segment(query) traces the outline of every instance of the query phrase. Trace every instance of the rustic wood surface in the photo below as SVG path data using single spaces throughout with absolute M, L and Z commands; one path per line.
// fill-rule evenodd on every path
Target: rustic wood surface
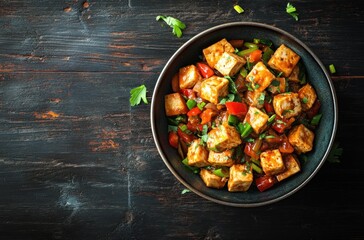
M 0 0 L 0 239 L 242 239 L 364 239 L 363 218 L 364 162 L 362 158 L 364 121 L 363 95 L 364 87 L 364 1 L 346 0 L 323 0 L 291 1 L 296 7 L 300 18 L 297 22 L 284 11 L 287 2 L 278 0 L 235 1 L 151 0 L 93 0 L 86 3 L 79 0 Z M 208 201 L 192 193 L 180 194 L 185 187 L 178 182 L 163 163 L 154 144 L 150 127 L 150 104 L 129 107 L 129 90 L 144 83 L 148 90 L 147 96 L 150 101 L 157 78 L 167 60 L 182 44 L 196 34 L 212 26 L 233 21 L 251 21 L 262 22 L 279 27 L 298 37 L 312 49 L 325 65 L 334 64 L 338 72 L 332 76 L 339 103 L 339 125 L 336 140 L 344 150 L 340 163 L 326 163 L 310 183 L 289 198 L 268 206 L 246 209 L 223 206 Z M 170 28 L 155 21 L 155 17 L 162 14 L 174 16 L 188 25 L 181 39 L 173 36 Z M 246 11 L 238 15 L 233 7 L 238 2 Z

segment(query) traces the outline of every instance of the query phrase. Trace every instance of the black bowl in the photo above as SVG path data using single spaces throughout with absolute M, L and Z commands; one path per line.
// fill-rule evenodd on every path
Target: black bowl
M 329 75 L 324 66 L 314 53 L 303 43 L 299 39 L 280 29 L 269 25 L 251 22 L 234 22 L 210 28 L 193 37 L 179 48 L 168 61 L 160 75 L 153 93 L 151 108 L 151 123 L 154 140 L 161 157 L 168 168 L 179 181 L 189 189 L 200 196 L 217 203 L 231 206 L 244 207 L 254 207 L 274 203 L 291 195 L 308 183 L 318 171 L 327 157 L 333 144 L 337 126 L 337 101 L 335 91 Z M 314 149 L 307 156 L 308 160 L 302 167 L 301 172 L 281 182 L 263 193 L 253 188 L 246 192 L 239 192 L 235 193 L 229 192 L 225 189 L 219 190 L 206 187 L 199 176 L 188 171 L 181 163 L 181 158 L 175 149 L 168 144 L 168 130 L 164 107 L 164 96 L 172 92 L 171 85 L 172 76 L 182 67 L 197 62 L 203 49 L 222 39 L 246 39 L 251 40 L 255 38 L 270 39 L 276 48 L 283 43 L 297 53 L 302 59 L 307 71 L 307 79 L 313 85 L 322 104 L 321 109 L 322 117 L 319 126 L 315 132 Z

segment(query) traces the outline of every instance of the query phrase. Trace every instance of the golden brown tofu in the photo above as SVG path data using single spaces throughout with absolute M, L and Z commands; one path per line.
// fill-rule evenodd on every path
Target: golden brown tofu
M 277 148 L 273 150 L 268 150 L 260 154 L 260 158 L 261 164 L 263 170 L 266 175 L 273 175 L 278 174 L 284 171 L 285 170 L 285 166 L 280 152 Z
M 207 187 L 215 188 L 219 189 L 223 188 L 228 180 L 228 178 L 223 178 L 216 175 L 210 171 L 204 168 L 201 168 L 200 172 L 200 176 L 203 181 Z
M 288 77 L 289 76 L 300 59 L 300 56 L 295 53 L 294 51 L 282 44 L 274 53 L 268 62 L 268 65 L 279 72 L 282 72 L 284 77 Z
M 251 126 L 255 133 L 259 134 L 260 133 L 265 129 L 267 121 L 268 121 L 269 117 L 269 116 L 256 107 L 250 106 L 248 111 L 243 122 L 248 122 Z
M 246 191 L 250 188 L 251 184 L 253 181 L 253 176 L 251 164 L 249 167 L 247 164 L 234 164 L 230 169 L 230 176 L 228 182 L 228 191 L 233 192 L 241 191 L 245 192 Z
M 231 149 L 230 149 L 219 153 L 221 152 L 217 152 L 210 150 L 208 160 L 209 163 L 214 166 L 225 166 L 230 167 L 234 164 L 233 155 L 234 151 Z
M 277 78 L 273 80 L 267 89 L 269 89 L 267 90 L 273 94 L 277 94 L 286 92 L 286 88 L 287 84 L 285 78 Z
M 298 153 L 303 153 L 311 151 L 313 147 L 314 133 L 309 129 L 302 124 L 301 124 L 291 129 L 288 135 L 288 139 L 290 143 L 295 149 Z
M 299 99 L 300 97 L 302 107 L 304 111 L 306 111 L 310 109 L 313 105 L 317 98 L 317 96 L 315 90 L 310 84 L 307 84 L 305 85 L 299 89 L 298 93 Z
M 209 161 L 208 163 L 208 158 L 209 152 L 204 146 L 199 143 L 202 142 L 198 139 L 194 140 L 193 140 L 188 148 L 187 154 L 188 164 L 188 165 L 198 167 L 204 167 L 210 165 Z
M 289 92 L 291 93 L 284 93 L 278 94 L 273 97 L 273 107 L 275 111 L 275 112 L 278 116 L 288 118 L 296 116 L 300 114 L 302 110 L 301 103 L 301 101 L 297 93 Z
M 217 70 L 224 76 L 234 76 L 242 67 L 246 62 L 247 61 L 243 58 L 233 53 L 224 52 L 214 67 Z
M 281 173 L 276 175 L 277 180 L 280 181 L 281 181 L 297 173 L 301 170 L 299 162 L 293 155 L 290 154 L 283 157 L 283 159 L 285 167 L 285 171 Z
M 261 108 L 262 108 L 264 104 L 264 100 L 266 95 L 266 92 L 265 91 L 261 92 L 257 91 L 246 91 L 245 96 L 246 101 L 249 106 L 252 106 L 260 109 Z
M 225 39 L 223 39 L 208 47 L 204 49 L 203 48 L 203 53 L 206 60 L 208 64 L 211 68 L 214 68 L 215 65 L 218 61 L 224 52 L 234 52 L 235 50 L 233 46 L 224 38 Z
M 231 126 L 227 124 L 222 124 L 224 125 L 219 125 L 218 127 L 211 130 L 208 134 L 207 145 L 208 149 L 218 152 L 221 152 L 235 147 L 241 144 L 241 140 L 240 135 L 236 129 L 236 128 Z
M 264 64 L 263 62 L 258 62 L 249 73 L 246 78 L 247 81 L 251 83 L 251 86 L 253 90 L 259 91 L 261 92 L 265 90 L 271 83 L 275 77 L 268 69 Z
M 165 96 L 165 111 L 167 116 L 174 116 L 182 114 L 186 114 L 188 112 L 188 108 L 184 99 L 180 93 L 173 93 Z
M 179 69 L 179 85 L 180 89 L 193 88 L 198 81 L 202 79 L 202 78 L 197 67 L 194 65 L 188 65 L 190 66 L 186 66 Z
M 200 93 L 202 98 L 215 104 L 219 103 L 219 97 L 223 97 L 227 96 L 228 92 L 228 88 L 229 82 L 227 79 L 220 77 L 216 76 L 212 76 L 212 77 L 206 79 L 202 81 L 201 86 L 201 91 Z

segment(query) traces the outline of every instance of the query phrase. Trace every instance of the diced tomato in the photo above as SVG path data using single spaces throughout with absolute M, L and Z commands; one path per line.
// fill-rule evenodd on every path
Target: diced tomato
M 274 109 L 272 103 L 268 103 L 267 101 L 264 101 L 264 108 L 268 114 L 272 114 L 274 113 Z
M 202 111 L 198 108 L 200 107 L 195 107 L 193 108 L 187 112 L 187 116 L 190 117 L 199 115 Z
M 248 57 L 250 62 L 257 62 L 261 60 L 262 55 L 262 51 L 258 49 L 250 53 L 249 57 Z
M 202 62 L 197 62 L 197 64 L 196 64 L 202 77 L 204 78 L 208 78 L 214 75 L 214 72 L 212 68 L 211 68 L 206 64 Z
M 270 188 L 276 183 L 276 179 L 272 176 L 265 175 L 260 177 L 259 177 L 255 179 L 255 181 L 256 185 L 260 192 L 262 192 Z
M 196 92 L 191 89 L 180 89 L 180 93 L 184 95 L 186 98 L 191 99 L 195 99 L 196 97 Z
M 170 131 L 169 134 L 169 143 L 172 147 L 177 148 L 178 148 L 178 142 L 179 138 L 177 133 L 172 131 Z
M 294 119 L 296 118 L 292 117 L 288 119 L 279 117 L 280 116 L 276 116 L 275 120 L 272 125 L 272 127 L 276 132 L 280 133 L 284 133 L 284 131 L 289 128 L 290 128 L 291 124 L 296 120 Z
M 314 103 L 312 107 L 305 113 L 307 113 L 307 117 L 310 119 L 311 119 L 316 115 L 317 115 L 319 110 L 321 106 L 321 104 L 319 100 L 317 99 Z
M 282 137 L 281 135 L 282 142 L 280 146 L 279 147 L 279 151 L 282 153 L 292 153 L 294 152 L 294 148 L 293 147 L 289 142 L 287 137 L 285 136 L 287 135 L 283 135 Z
M 196 138 L 193 134 L 188 134 L 183 131 L 178 127 L 177 133 L 179 138 L 186 143 L 190 143 L 192 141 Z
M 251 157 L 251 158 L 255 159 L 259 159 L 259 155 L 253 150 L 254 144 L 255 143 L 251 143 L 249 142 L 247 143 L 246 144 L 244 149 L 244 153 Z
M 217 115 L 217 112 L 214 110 L 209 108 L 207 109 L 206 109 L 199 115 L 201 119 L 201 124 L 203 125 L 212 121 L 212 118 Z
M 248 110 L 247 104 L 246 104 L 242 102 L 226 102 L 226 104 L 225 104 L 227 108 L 228 113 L 233 115 L 240 116 L 246 115 Z

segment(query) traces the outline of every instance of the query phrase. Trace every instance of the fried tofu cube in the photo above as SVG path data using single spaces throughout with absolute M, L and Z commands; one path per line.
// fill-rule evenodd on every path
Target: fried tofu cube
M 249 167 L 247 164 L 234 164 L 230 169 L 230 174 L 228 182 L 228 191 L 232 192 L 243 191 L 243 192 L 247 191 L 250 187 L 253 181 L 253 176 L 251 164 Z
M 276 114 L 282 118 L 284 118 L 282 117 L 288 118 L 296 116 L 300 114 L 302 110 L 301 101 L 297 93 L 291 92 L 289 93 L 284 93 L 278 94 L 273 97 L 273 107 Z
M 208 64 L 211 68 L 214 68 L 216 64 L 224 52 L 234 52 L 235 50 L 233 46 L 224 38 L 223 39 L 208 47 L 204 49 L 203 48 L 203 53 L 206 60 Z
M 287 83 L 285 79 L 286 78 L 277 78 L 273 80 L 267 89 L 269 89 L 267 90 L 273 94 L 277 94 L 286 92 L 286 89 Z
M 202 98 L 212 103 L 217 104 L 219 101 L 219 97 L 223 97 L 227 96 L 228 92 L 228 88 L 229 82 L 227 79 L 220 77 L 216 76 L 212 76 L 212 77 L 206 79 L 202 81 L 201 86 L 201 91 L 200 93 Z
M 225 52 L 224 52 L 214 67 L 217 70 L 224 76 L 234 76 L 242 67 L 246 62 L 247 61 L 243 58 L 233 53 Z
M 299 172 L 301 169 L 299 162 L 293 155 L 290 154 L 283 157 L 283 161 L 285 166 L 285 171 L 281 173 L 276 175 L 277 180 L 280 181 L 281 181 Z
M 242 140 L 241 141 L 240 135 L 236 129 L 236 128 L 227 124 L 223 124 L 221 125 L 220 125 L 216 128 L 212 129 L 208 134 L 207 145 L 208 149 L 218 152 L 221 152 L 235 147 L 241 144 Z
M 263 112 L 259 109 L 255 107 L 251 106 L 250 106 L 248 111 L 243 122 L 248 122 L 251 126 L 255 133 L 259 134 L 260 133 L 265 129 L 267 121 L 268 121 L 269 117 L 266 113 Z
M 268 65 L 272 68 L 280 72 L 282 72 L 284 77 L 288 77 L 289 76 L 300 59 L 300 56 L 298 55 L 292 50 L 283 44 L 282 44 L 274 53 L 268 62 Z
M 268 150 L 260 154 L 260 158 L 262 169 L 266 175 L 275 175 L 280 173 L 284 171 L 285 170 L 285 166 L 280 152 L 277 148 L 273 150 Z
M 200 144 L 200 140 L 198 139 L 194 140 L 193 140 L 188 148 L 188 149 L 187 153 L 188 165 L 196 167 L 203 167 L 208 166 L 211 164 L 208 162 L 208 158 L 209 152 L 204 146 Z
M 294 147 L 298 154 L 299 153 L 303 153 L 311 151 L 313 147 L 314 135 L 314 133 L 309 129 L 302 124 L 299 125 L 294 127 L 293 127 L 288 134 L 288 140 L 290 144 Z
M 299 99 L 300 97 L 302 107 L 304 111 L 306 111 L 310 109 L 316 101 L 317 97 L 315 90 L 310 84 L 307 84 L 305 85 L 299 89 L 298 93 Z
M 216 175 L 210 171 L 204 168 L 201 168 L 200 173 L 199 173 L 201 178 L 207 187 L 209 187 L 219 189 L 223 188 L 228 180 L 228 178 L 223 178 Z
M 249 73 L 246 78 L 247 81 L 251 83 L 253 91 L 254 90 L 259 91 L 261 92 L 265 90 L 271 83 L 275 78 L 274 74 L 270 72 L 268 68 L 265 66 L 263 62 L 258 62 Z
M 167 116 L 174 116 L 182 114 L 186 114 L 188 112 L 188 108 L 185 101 L 183 97 L 180 93 L 174 93 L 166 95 L 165 96 L 165 111 Z
M 258 107 L 256 108 L 261 108 L 263 107 L 266 94 L 266 92 L 265 91 L 261 92 L 257 91 L 246 91 L 245 96 L 246 101 L 249 106 Z
M 202 79 L 202 78 L 197 67 L 194 65 L 188 65 L 190 66 L 186 66 L 179 69 L 179 85 L 180 89 L 193 88 L 198 81 Z
M 214 166 L 224 166 L 231 167 L 234 163 L 233 155 L 234 151 L 231 149 L 221 152 L 217 152 L 210 150 L 208 160 L 209 163 Z

